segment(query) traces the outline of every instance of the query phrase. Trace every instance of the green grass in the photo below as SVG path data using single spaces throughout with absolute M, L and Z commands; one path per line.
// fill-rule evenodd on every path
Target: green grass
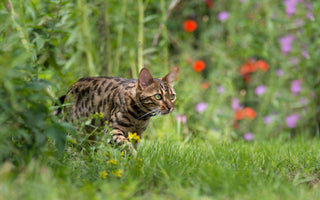
M 69 152 L 59 157 L 63 159 L 58 162 L 56 157 L 50 155 L 42 161 L 34 161 L 24 168 L 20 169 L 10 169 L 10 163 L 3 165 L 0 171 L 0 199 L 213 199 L 319 199 L 320 193 L 318 189 L 319 181 L 320 154 L 318 150 L 320 146 L 320 141 L 315 140 L 298 138 L 291 141 L 248 142 L 220 143 L 213 144 L 207 142 L 199 141 L 192 144 L 187 144 L 180 142 L 173 142 L 169 140 L 160 142 L 152 141 L 145 141 L 140 145 L 138 158 L 123 157 L 118 150 L 111 149 L 107 146 L 101 145 L 96 152 L 92 150 L 76 154 Z M 103 170 L 109 174 L 103 179 L 100 174 Z M 121 170 L 121 177 L 116 173 Z M 21 173 L 12 173 L 17 170 Z

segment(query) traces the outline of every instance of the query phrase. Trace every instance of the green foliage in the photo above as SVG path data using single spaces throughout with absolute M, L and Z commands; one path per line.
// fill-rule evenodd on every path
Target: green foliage
M 315 199 L 319 199 L 319 157 L 318 153 L 320 77 L 317 57 L 320 43 L 318 25 L 320 3 L 315 1 L 304 1 L 297 3 L 295 13 L 291 16 L 286 13 L 283 1 L 242 1 L 236 0 L 228 1 L 216 0 L 213 7 L 208 6 L 211 1 L 141 0 L 96 0 L 92 1 L 78 0 L 2 0 L 0 6 L 0 165 L 0 199 L 191 199 Z M 70 85 L 81 77 L 97 75 L 136 78 L 141 67 L 148 67 L 156 78 L 166 74 L 172 66 L 180 66 L 180 77 L 176 83 L 177 101 L 174 114 L 152 120 L 138 148 L 138 158 L 133 158 L 118 149 L 111 148 L 101 129 L 95 129 L 93 133 L 100 139 L 94 142 L 89 140 L 90 134 L 83 136 L 81 128 L 76 131 L 74 127 L 53 115 L 57 97 L 66 93 Z M 238 72 L 256 59 L 265 62 L 269 68 L 244 74 Z M 294 36 L 290 51 L 286 53 L 281 49 L 280 39 L 286 36 Z M 237 119 L 241 106 L 253 109 L 257 116 Z M 190 32 L 184 30 L 184 21 L 192 18 L 197 24 L 196 30 Z M 205 61 L 206 68 L 200 72 L 192 69 L 196 60 Z M 293 114 L 300 116 L 293 128 L 288 126 L 286 118 Z M 297 95 L 291 91 L 291 83 L 296 80 L 302 85 Z M 230 14 L 224 22 L 217 17 L 223 10 Z M 266 87 L 266 92 L 261 95 L 256 94 L 255 89 L 262 85 Z M 232 108 L 232 102 L 236 98 L 241 105 L 236 110 Z M 201 101 L 207 106 L 200 111 L 195 108 Z M 244 141 L 247 132 L 253 135 L 253 141 Z M 264 120 L 267 116 L 272 117 L 271 123 Z M 277 74 L 278 70 L 283 72 L 282 77 Z

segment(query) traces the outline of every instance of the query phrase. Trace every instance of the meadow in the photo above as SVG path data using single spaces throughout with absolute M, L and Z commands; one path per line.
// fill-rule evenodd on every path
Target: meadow
M 320 78 L 319 73 L 320 33 L 317 22 L 320 11 L 320 2 L 304 0 L 232 0 L 228 1 L 218 0 L 185 1 L 175 0 L 92 0 L 0 0 L 0 126 L 0 199 L 315 199 L 319 199 L 320 137 Z M 153 118 L 138 146 L 138 156 L 134 157 L 108 145 L 107 138 L 101 134 L 95 143 L 89 143 L 87 138 L 81 138 L 73 124 L 63 121 L 53 114 L 58 97 L 65 94 L 72 83 L 85 76 L 117 76 L 136 79 L 142 67 L 147 67 L 155 77 L 163 77 L 174 65 L 180 68 L 179 78 L 175 82 L 177 100 L 173 114 Z

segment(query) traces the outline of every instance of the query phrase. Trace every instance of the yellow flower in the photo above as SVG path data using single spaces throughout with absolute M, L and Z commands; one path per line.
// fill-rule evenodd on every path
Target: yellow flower
M 130 132 L 128 137 L 126 138 L 131 142 L 135 142 L 139 143 L 141 140 L 139 136 L 140 135 L 135 134 L 137 133 L 132 133 Z
M 124 151 L 121 151 L 121 156 L 124 156 L 125 155 Z
M 108 174 L 105 170 L 101 172 L 100 171 L 100 176 L 99 177 L 103 179 L 105 179 Z
M 122 174 L 122 170 L 118 169 L 115 173 L 115 171 L 112 171 L 112 174 L 117 177 L 121 178 Z
M 111 159 L 106 163 L 110 164 L 117 165 L 117 161 L 113 160 L 115 159 Z

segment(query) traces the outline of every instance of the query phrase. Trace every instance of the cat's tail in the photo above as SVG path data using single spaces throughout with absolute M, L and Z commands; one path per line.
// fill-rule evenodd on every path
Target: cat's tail
M 59 104 L 56 103 L 55 106 L 60 106 L 55 110 L 54 110 L 53 114 L 57 116 L 61 114 L 62 113 L 62 109 L 61 105 L 65 103 L 64 102 L 66 97 L 66 95 L 62 95 L 64 96 L 59 97 Z

